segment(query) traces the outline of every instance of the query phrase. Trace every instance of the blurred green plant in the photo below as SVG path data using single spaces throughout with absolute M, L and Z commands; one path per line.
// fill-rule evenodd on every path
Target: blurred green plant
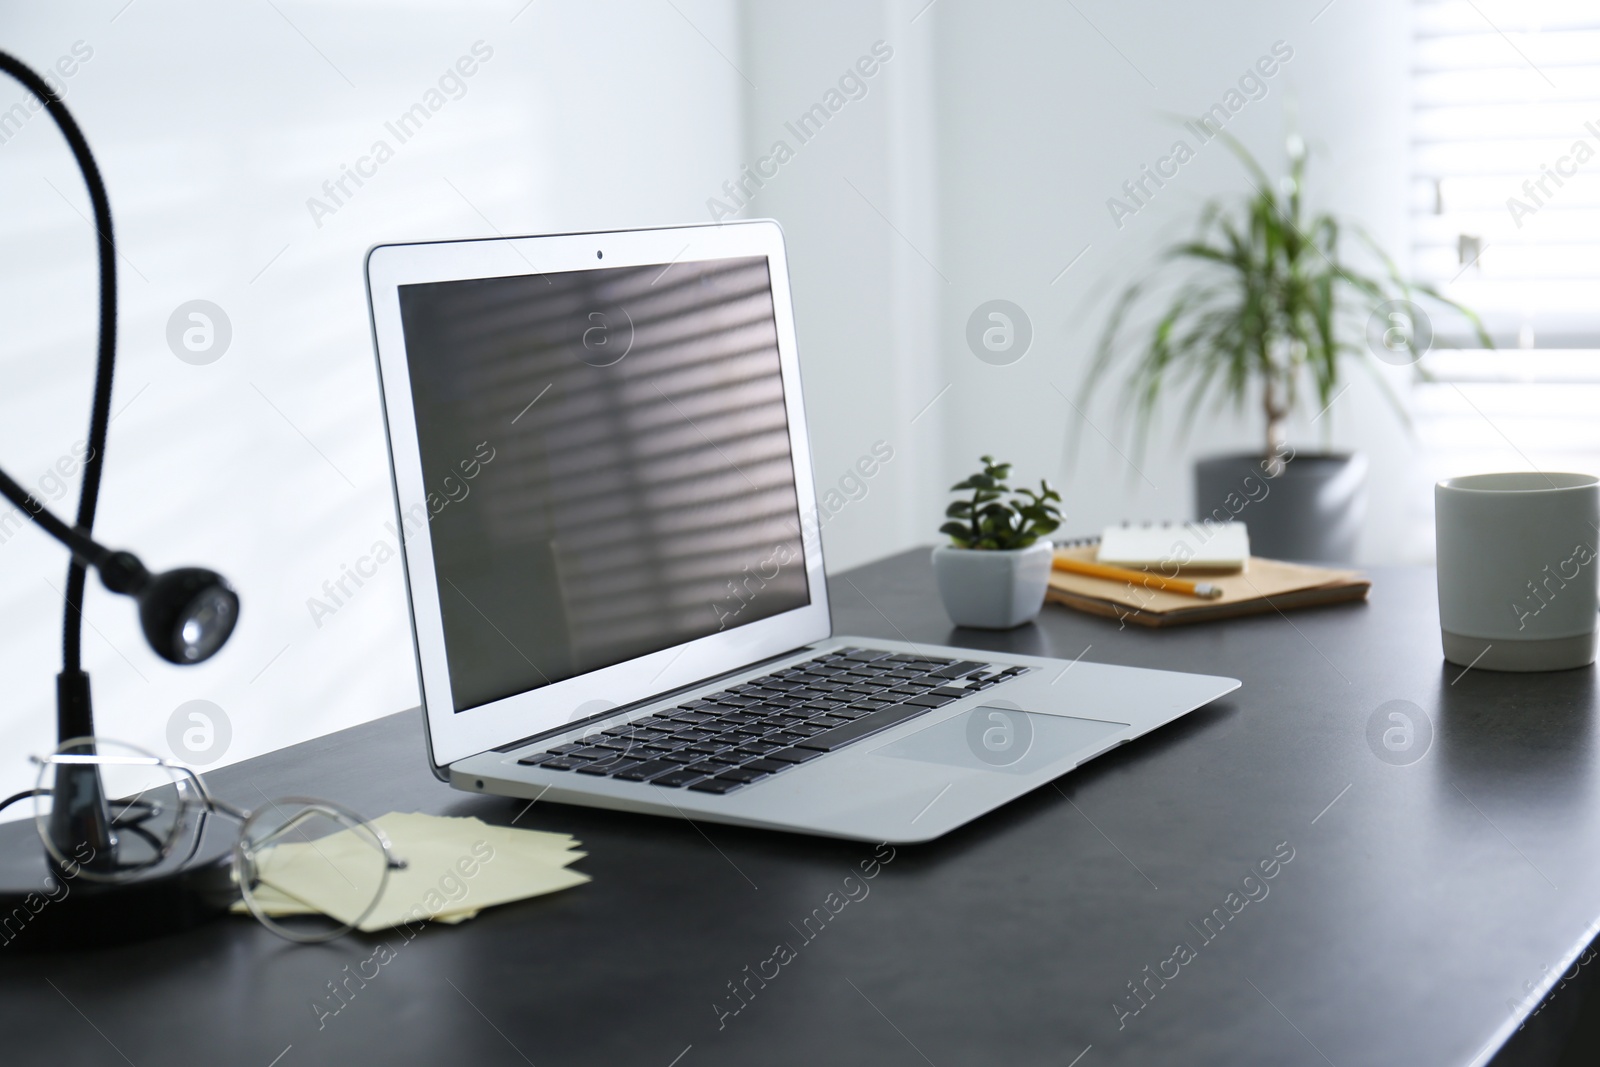
M 1330 213 L 1308 213 L 1303 198 L 1307 153 L 1297 134 L 1287 139 L 1288 173 L 1275 183 L 1236 138 L 1221 134 L 1245 167 L 1256 192 L 1241 203 L 1213 199 L 1203 210 L 1197 237 L 1167 249 L 1157 266 L 1179 263 L 1195 268 L 1151 325 L 1128 325 L 1158 273 L 1127 287 L 1114 305 L 1081 395 L 1084 406 L 1134 334 L 1141 334 L 1126 381 L 1122 405 L 1134 408 L 1137 447 L 1142 452 L 1159 401 L 1168 389 L 1190 386 L 1182 426 L 1185 435 L 1209 398 L 1241 412 L 1257 388 L 1265 421 L 1267 457 L 1283 454 L 1287 420 L 1301 399 L 1307 378 L 1323 411 L 1337 395 L 1344 356 L 1354 356 L 1372 373 L 1402 421 L 1409 425 L 1409 416 L 1361 341 L 1368 319 L 1387 301 L 1427 298 L 1461 313 L 1485 347 L 1494 347 L 1476 314 L 1431 287 L 1406 280 L 1376 241 L 1358 227 L 1348 227 Z M 1341 259 L 1341 240 L 1347 228 L 1385 266 L 1382 277 L 1357 272 Z M 1413 366 L 1420 356 L 1412 329 L 1397 330 Z
M 1057 530 L 1062 516 L 1056 506 L 1063 498 L 1042 478 L 1039 491 L 1023 488 L 1013 491 L 1007 484 L 1012 464 L 996 463 L 992 456 L 980 456 L 984 469 L 953 486 L 951 492 L 972 492 L 971 498 L 953 501 L 946 510 L 947 521 L 939 532 L 949 535 L 956 547 L 986 550 L 1010 550 L 1030 547 L 1041 537 Z M 1010 501 L 1001 500 L 1008 493 L 1013 495 Z

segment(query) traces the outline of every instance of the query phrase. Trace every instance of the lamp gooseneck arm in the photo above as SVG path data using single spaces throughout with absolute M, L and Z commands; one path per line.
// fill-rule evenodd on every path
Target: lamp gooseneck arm
M 75 560 L 87 565 L 97 567 L 110 558 L 113 553 L 80 530 L 70 526 L 49 510 L 23 487 L 3 471 L 0 471 L 0 495 L 21 509 L 52 536 L 71 550 Z
M 59 95 L 41 77 L 10 54 L 0 50 L 0 71 L 6 72 L 40 98 L 69 145 L 81 171 L 90 196 L 97 239 L 100 314 L 97 363 L 89 434 L 75 530 L 87 540 L 92 534 L 109 426 L 116 342 L 116 268 L 111 215 L 106 188 L 85 137 Z M 58 680 L 58 735 L 61 740 L 93 734 L 87 677 L 81 669 L 82 610 L 89 562 L 75 551 L 67 572 L 63 634 L 63 668 Z
M 136 596 L 151 584 L 152 577 L 139 559 L 130 552 L 109 549 L 76 528 L 69 526 L 2 470 L 0 470 L 0 496 L 12 502 L 53 537 L 71 550 L 75 561 L 98 569 L 105 587 L 114 592 Z

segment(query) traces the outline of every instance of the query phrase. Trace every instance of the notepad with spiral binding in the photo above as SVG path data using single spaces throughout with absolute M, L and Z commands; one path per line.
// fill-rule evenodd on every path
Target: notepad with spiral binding
M 1101 535 L 1097 559 L 1101 563 L 1134 568 L 1161 568 L 1160 573 L 1174 576 L 1178 573 L 1235 573 L 1246 569 L 1251 554 L 1247 526 L 1242 522 L 1206 523 L 1166 523 L 1108 525 Z
M 1298 608 L 1365 599 L 1372 583 L 1356 571 L 1325 568 L 1252 557 L 1245 571 L 1206 579 L 1224 590 L 1220 598 L 1209 600 L 1126 582 L 1052 570 L 1046 599 L 1080 611 L 1155 628 L 1256 614 L 1282 612 Z M 1096 559 L 1098 538 L 1057 545 L 1056 554 L 1086 560 Z

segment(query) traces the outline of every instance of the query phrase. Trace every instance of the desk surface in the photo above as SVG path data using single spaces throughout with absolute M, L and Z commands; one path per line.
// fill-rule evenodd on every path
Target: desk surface
M 1600 797 L 1593 670 L 1525 677 L 1448 667 L 1441 660 L 1431 571 L 1378 568 L 1370 603 L 1151 632 L 1049 606 L 1038 624 L 1000 635 L 952 629 L 939 609 L 923 551 L 840 575 L 830 582 L 838 631 L 1237 676 L 1241 690 L 933 844 L 899 848 L 869 888 L 807 943 L 795 929 L 873 849 L 854 844 L 536 803 L 517 824 L 578 834 L 593 883 L 395 942 L 394 958 L 321 1030 L 312 1003 L 381 939 L 292 947 L 245 920 L 224 919 L 181 938 L 42 958 L 0 952 L 0 1048 L 7 1063 L 256 1065 L 359 1064 L 882 1064 L 887 1065 L 1464 1064 L 1487 1058 L 1515 1022 L 1512 1006 L 1579 952 L 1600 919 Z M 426 771 L 418 717 L 405 713 L 207 775 L 223 795 L 324 794 L 368 813 L 414 809 L 510 823 L 522 804 L 450 792 Z M 1367 737 L 1374 712 L 1391 700 L 1411 701 L 1432 721 L 1431 745 L 1409 765 Z M 800 950 L 737 1014 L 724 1017 L 730 989 L 786 941 Z M 1261 899 L 1242 904 L 1250 867 L 1293 849 Z M 1218 934 L 1203 928 L 1215 908 L 1230 915 Z

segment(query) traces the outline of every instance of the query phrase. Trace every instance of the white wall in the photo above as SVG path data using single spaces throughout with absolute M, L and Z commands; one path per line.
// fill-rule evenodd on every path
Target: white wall
M 209 664 L 181 670 L 157 660 L 139 635 L 131 604 L 91 585 L 85 648 L 102 733 L 169 753 L 168 720 L 186 700 L 212 700 L 232 725 L 225 763 L 414 705 L 415 679 L 398 564 L 385 565 L 333 614 L 314 621 L 306 603 L 383 536 L 392 508 L 361 271 L 363 251 L 378 241 L 669 224 L 701 218 L 706 194 L 739 165 L 740 78 L 725 59 L 739 53 L 737 10 L 731 0 L 538 0 L 230 4 L 105 2 L 0 15 L 5 47 L 40 68 L 82 43 L 93 52 L 67 82 L 67 100 L 92 144 L 109 187 L 121 259 L 121 346 L 98 536 L 138 551 L 153 568 L 200 562 L 227 574 L 242 594 L 241 624 L 231 644 Z M 83 187 L 65 145 L 42 114 L 0 146 L 0 322 L 0 464 L 32 486 L 86 432 L 95 336 L 94 248 Z M 25 756 L 51 748 L 65 553 L 35 530 L 21 529 L 0 542 L 0 795 L 32 783 Z M 170 314 L 196 297 L 219 304 L 233 326 L 230 348 L 208 366 L 178 360 L 164 338 Z M 412 139 L 402 145 L 383 125 L 416 102 L 479 40 L 493 53 Z M 333 213 L 314 218 L 306 201 L 380 139 L 390 140 L 395 155 Z M 9 81 L 0 85 L 0 111 L 25 95 Z M 55 507 L 72 515 L 77 482 Z
M 794 154 L 749 197 L 739 216 L 775 218 L 785 227 L 814 460 L 823 514 L 822 533 L 829 571 L 837 571 L 929 538 L 925 515 L 940 505 L 943 423 L 952 399 L 939 375 L 939 309 L 947 283 L 941 270 L 933 100 L 936 70 L 930 17 L 911 21 L 927 0 L 823 0 L 806 4 L 745 4 L 745 162 L 756 168 L 781 143 Z M 892 459 L 865 479 L 854 466 L 880 441 L 894 451 Z M 817 104 L 839 108 L 817 132 L 797 126 L 800 117 Z M 719 194 L 721 205 L 742 206 Z
M 848 105 L 751 203 L 746 213 L 784 221 L 792 248 L 799 323 L 820 470 L 842 463 L 854 437 L 889 433 L 947 385 L 953 387 L 914 425 L 896 497 L 846 510 L 825 536 L 830 563 L 854 563 L 935 539 L 947 486 L 970 471 L 985 451 L 1015 461 L 1019 479 L 1050 478 L 1066 490 L 1066 533 L 1090 533 L 1109 521 L 1189 517 L 1193 504 L 1189 470 L 1195 455 L 1260 447 L 1258 418 L 1203 415 L 1187 445 L 1158 434 L 1135 473 L 1120 453 L 1134 454 L 1110 390 L 1087 413 L 1096 428 L 1082 428 L 1078 461 L 1066 462 L 1072 408 L 1111 296 L 1145 273 L 1161 248 L 1188 235 L 1205 199 L 1246 190 L 1241 169 L 1220 143 L 1207 144 L 1138 214 L 1116 227 L 1105 202 L 1182 134 L 1169 114 L 1193 115 L 1215 103 L 1280 39 L 1294 54 L 1226 127 L 1271 166 L 1280 162 L 1285 131 L 1294 120 L 1312 144 L 1311 202 L 1360 220 L 1397 255 L 1404 253 L 1408 38 L 1406 5 L 1378 0 L 1343 0 L 1318 14 L 1321 3 L 1118 4 L 1105 0 L 979 4 L 954 0 L 789 6 L 747 0 L 744 20 L 758 88 L 745 87 L 752 154 L 874 36 L 893 42 L 897 52 L 866 100 Z M 1360 448 L 1372 456 L 1371 504 L 1363 556 L 1375 561 L 1406 554 L 1407 502 L 1419 489 L 1413 446 L 1371 382 L 1357 372 L 1350 389 L 1314 427 L 1305 413 L 1293 429 L 1298 446 Z M 980 302 L 1009 299 L 1027 312 L 1035 334 L 1027 356 L 1010 366 L 984 364 L 967 347 L 966 322 Z M 901 234 L 863 204 L 842 178 L 850 176 Z M 937 317 L 931 342 L 923 315 L 931 300 Z M 917 286 L 917 302 L 896 302 L 906 286 Z M 909 358 L 894 359 L 896 338 L 909 343 Z
M 1264 429 L 1254 411 L 1240 419 L 1203 413 L 1188 444 L 1157 435 L 1136 471 L 1094 428 L 1083 428 L 1077 464 L 1063 461 L 1074 403 L 1112 296 L 1144 275 L 1161 249 L 1190 235 L 1205 199 L 1249 191 L 1239 165 L 1218 140 L 1204 145 L 1165 115 L 1196 115 L 1221 99 L 1278 40 L 1294 53 L 1266 83 L 1266 96 L 1246 104 L 1225 127 L 1271 169 L 1282 166 L 1284 130 L 1296 123 L 1312 146 L 1309 201 L 1359 220 L 1397 253 L 1404 249 L 1407 30 L 1403 4 L 1365 0 L 1338 3 L 1311 22 L 1321 4 L 1248 3 L 1128 5 L 1095 0 L 1075 5 L 938 5 L 941 218 L 944 251 L 955 272 L 941 321 L 942 354 L 961 401 L 951 414 L 946 462 L 956 474 L 984 449 L 1015 459 L 1022 474 L 1058 476 L 1065 486 L 1069 532 L 1092 532 L 1110 521 L 1190 517 L 1193 507 L 1190 469 L 1194 455 L 1263 447 Z M 1315 428 L 1302 416 L 1291 435 L 1299 447 L 1321 445 L 1323 423 L 1331 423 L 1333 446 L 1362 448 L 1372 457 L 1372 513 L 1365 540 L 1367 558 L 1383 558 L 1402 519 L 1396 502 L 1406 490 L 1405 435 L 1370 383 L 1358 380 Z M 998 296 L 1028 310 L 1036 331 L 1032 351 L 1017 364 L 996 368 L 974 358 L 962 336 L 967 316 L 979 302 Z M 1183 136 L 1197 154 L 1119 229 L 1105 203 Z M 1115 402 L 1116 375 L 1087 417 L 1131 459 L 1135 456 Z M 1086 246 L 1088 250 L 1065 276 L 1056 276 Z M 1182 407 L 1166 407 L 1164 421 L 1174 423 Z

